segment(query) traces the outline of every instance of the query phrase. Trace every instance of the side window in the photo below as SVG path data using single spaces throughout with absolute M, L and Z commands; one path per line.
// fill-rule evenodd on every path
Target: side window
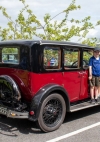
M 4 63 L 17 64 L 19 64 L 19 48 L 17 47 L 3 47 L 1 53 L 2 57 L 1 58 L 1 62 Z
M 89 67 L 88 66 L 90 57 L 94 56 L 93 55 L 93 50 L 84 50 L 83 53 L 83 68 Z
M 66 48 L 68 49 L 64 49 L 64 67 L 66 70 L 71 69 L 75 69 L 76 67 L 76 69 L 80 67 L 80 53 L 79 49 L 75 48 Z
M 43 55 L 43 63 L 44 69 L 49 70 L 50 69 L 51 70 L 55 70 L 53 69 L 57 70 L 61 68 L 61 52 L 60 47 L 56 46 L 47 46 L 44 48 Z

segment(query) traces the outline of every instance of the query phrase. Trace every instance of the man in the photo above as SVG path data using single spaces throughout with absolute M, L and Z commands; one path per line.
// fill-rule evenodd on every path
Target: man
M 100 86 L 100 57 L 99 56 L 100 52 L 100 48 L 99 47 L 95 47 L 93 52 L 93 56 L 90 58 L 89 63 L 89 76 L 90 88 L 91 102 L 92 104 L 99 103 L 100 103 L 99 101 L 98 94 L 98 90 Z

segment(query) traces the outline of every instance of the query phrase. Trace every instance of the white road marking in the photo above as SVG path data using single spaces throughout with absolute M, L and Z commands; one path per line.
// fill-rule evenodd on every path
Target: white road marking
M 83 128 L 75 131 L 61 136 L 50 140 L 48 141 L 45 142 L 56 142 L 69 137 L 77 134 L 90 129 L 92 128 L 100 125 L 100 122 L 94 124 Z

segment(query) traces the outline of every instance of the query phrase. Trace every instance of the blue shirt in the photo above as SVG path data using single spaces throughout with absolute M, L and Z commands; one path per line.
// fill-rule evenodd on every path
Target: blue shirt
M 100 76 L 100 57 L 98 60 L 93 56 L 92 56 L 89 61 L 89 66 L 92 66 L 92 75 L 96 76 Z

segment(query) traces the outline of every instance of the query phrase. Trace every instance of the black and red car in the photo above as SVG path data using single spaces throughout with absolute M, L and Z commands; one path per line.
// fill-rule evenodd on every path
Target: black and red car
M 33 40 L 13 40 L 11 41 L 1 41 L 0 44 L 0 114 L 6 115 L 7 117 L 28 119 L 32 121 L 36 121 L 38 124 L 41 130 L 45 132 L 49 132 L 55 130 L 60 127 L 64 120 L 65 116 L 68 112 L 72 112 L 83 109 L 91 107 L 98 105 L 99 104 L 91 105 L 90 102 L 90 97 L 88 81 L 88 63 L 89 59 L 92 55 L 93 47 L 89 47 L 89 46 L 76 43 L 66 42 L 51 41 Z

